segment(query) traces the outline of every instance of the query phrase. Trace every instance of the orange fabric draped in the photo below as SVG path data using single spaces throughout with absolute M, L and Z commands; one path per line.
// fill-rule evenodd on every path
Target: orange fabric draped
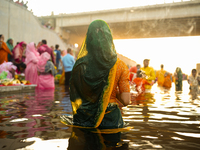
M 140 78 L 136 77 L 138 78 L 133 79 L 133 83 L 137 84 L 136 85 L 136 91 L 139 93 L 144 93 L 145 91 L 145 85 L 151 85 L 146 79 Z
M 0 49 L 0 64 L 4 63 L 5 61 L 8 62 L 8 54 L 11 54 L 12 56 L 12 54 L 7 46 L 5 42 L 2 41 L 2 45 Z
M 167 88 L 171 88 L 172 82 L 170 73 L 169 75 L 168 73 L 164 80 L 163 87 Z
M 127 65 L 122 61 L 123 60 L 118 59 L 117 69 L 115 79 L 113 90 L 110 97 L 109 103 L 118 102 L 116 99 L 116 95 L 118 90 L 120 91 L 120 93 L 126 92 L 130 92 L 129 78 L 127 77 L 129 77 L 129 73 Z

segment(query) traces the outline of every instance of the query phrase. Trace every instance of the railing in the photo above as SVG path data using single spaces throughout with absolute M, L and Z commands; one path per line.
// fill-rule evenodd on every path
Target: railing
M 185 2 L 196 1 L 200 1 L 200 0 L 134 0 L 136 1 L 132 1 L 132 6 L 146 6 L 150 5 L 165 4 L 176 3 Z

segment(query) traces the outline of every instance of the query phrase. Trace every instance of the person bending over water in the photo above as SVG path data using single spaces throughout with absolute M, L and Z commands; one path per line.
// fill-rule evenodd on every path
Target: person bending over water
M 38 76 L 38 83 L 37 88 L 42 89 L 53 89 L 55 88 L 54 77 L 56 75 L 56 71 L 54 67 L 54 65 L 50 59 L 51 57 L 49 53 L 47 52 L 43 52 L 45 53 L 42 53 L 37 64 Z
M 85 127 L 102 128 L 106 129 L 115 128 L 122 128 L 124 125 L 120 109 L 119 109 L 117 100 L 119 101 L 125 106 L 129 104 L 130 98 L 129 73 L 128 68 L 124 62 L 117 58 L 117 55 L 113 41 L 113 38 L 109 27 L 107 23 L 101 20 L 95 20 L 90 24 L 87 32 L 86 37 L 83 43 L 76 62 L 74 66 L 72 71 L 72 75 L 70 81 L 70 98 L 72 106 L 73 112 L 73 125 Z

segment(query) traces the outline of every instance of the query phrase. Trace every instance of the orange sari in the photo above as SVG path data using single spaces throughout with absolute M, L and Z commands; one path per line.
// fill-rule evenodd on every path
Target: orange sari
M 163 87 L 167 88 L 171 88 L 172 84 L 171 75 L 168 73 L 164 80 Z
M 8 54 L 11 54 L 12 56 L 12 54 L 7 46 L 5 42 L 2 41 L 2 46 L 0 48 L 0 64 L 5 63 L 3 62 L 8 62 Z

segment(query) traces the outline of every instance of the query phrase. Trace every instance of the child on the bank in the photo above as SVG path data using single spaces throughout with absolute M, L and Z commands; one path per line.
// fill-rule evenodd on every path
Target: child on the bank
M 197 70 L 196 69 L 192 69 L 191 75 L 188 77 L 188 82 L 190 85 L 189 89 L 190 87 L 190 94 L 197 94 L 199 92 L 198 81 L 200 81 L 199 77 L 197 75 Z
M 137 70 L 137 77 L 133 79 L 132 83 L 135 84 L 136 90 L 138 93 L 139 94 L 146 92 L 145 91 L 145 85 L 151 85 L 154 83 L 150 83 L 145 79 L 143 78 L 144 74 L 140 69 L 138 72 Z

